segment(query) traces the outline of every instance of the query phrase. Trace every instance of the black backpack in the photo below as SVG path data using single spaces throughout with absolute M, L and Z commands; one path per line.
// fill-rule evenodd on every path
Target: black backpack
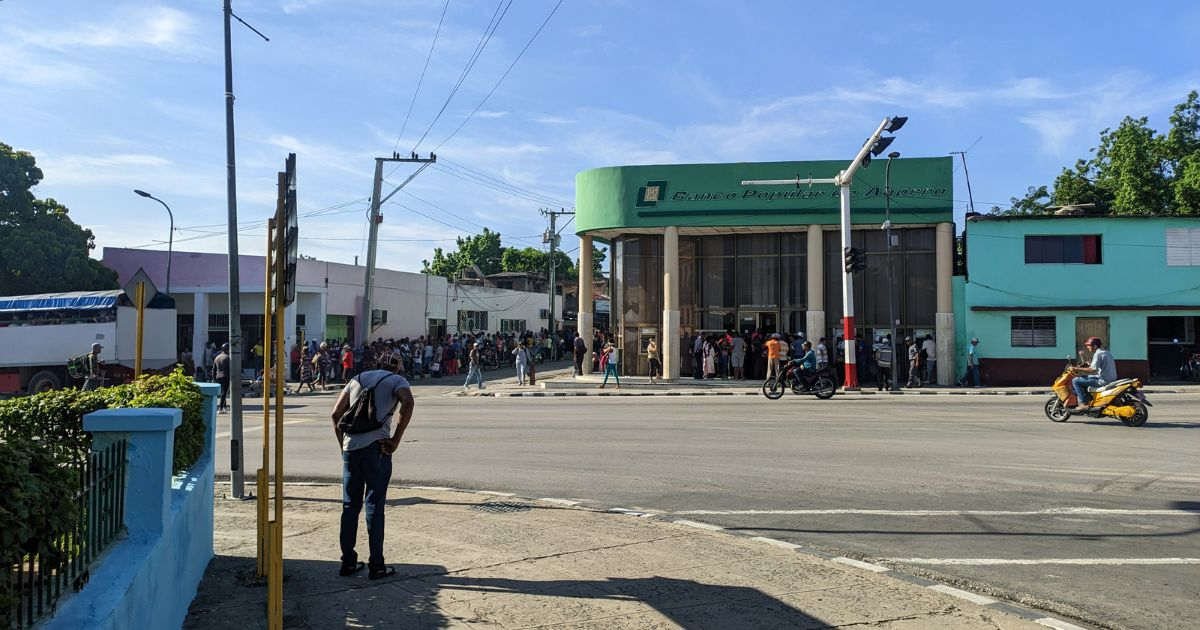
M 342 415 L 337 424 L 339 430 L 345 434 L 354 435 L 367 433 L 377 430 L 383 426 L 378 417 L 374 393 L 376 388 L 391 376 L 390 374 L 380 379 L 375 385 L 369 388 L 363 387 L 356 399 Z M 384 417 L 390 416 L 394 409 L 394 405 Z M 362 388 L 361 374 L 356 378 Z

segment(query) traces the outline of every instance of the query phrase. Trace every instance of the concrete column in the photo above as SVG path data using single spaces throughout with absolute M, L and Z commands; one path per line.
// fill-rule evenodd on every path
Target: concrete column
M 205 346 L 208 339 L 209 329 L 208 325 L 209 319 L 209 313 L 208 294 L 200 292 L 194 294 L 193 321 L 194 330 L 192 344 L 193 359 L 198 367 L 203 367 Z
M 182 411 L 178 409 L 125 408 L 121 409 L 105 409 L 87 414 L 83 420 L 84 430 L 94 433 L 93 450 L 101 450 L 121 438 L 128 439 L 127 458 L 125 523 L 129 538 L 135 540 L 152 540 L 160 537 L 170 522 L 174 431 L 182 423 Z
M 939 223 L 936 227 L 936 297 L 937 305 L 935 317 L 935 330 L 937 370 L 937 384 L 952 384 L 955 378 L 955 324 L 954 320 L 952 286 L 954 239 L 954 223 Z
M 663 254 L 663 292 L 664 298 L 663 325 L 659 347 L 663 365 L 663 378 L 673 382 L 678 380 L 681 368 L 680 337 L 679 283 L 678 227 L 670 226 L 664 229 Z
M 309 322 L 306 318 L 306 327 L 309 337 L 322 341 L 327 340 L 327 333 L 326 329 L 328 309 L 328 296 L 326 292 L 321 292 L 319 295 L 319 313 L 317 318 L 318 322 Z M 360 331 L 365 329 L 359 326 L 360 322 L 356 322 L 356 326 Z M 366 313 L 365 317 L 369 320 L 370 314 Z M 369 340 L 369 335 L 367 339 L 361 340 L 360 343 Z M 368 325 L 365 330 L 371 330 Z
M 587 346 L 587 351 L 584 358 L 582 368 L 584 374 L 590 374 L 592 364 L 593 316 L 593 305 L 594 301 L 591 268 L 592 270 L 593 248 L 592 237 L 588 235 L 580 236 L 579 259 L 578 267 L 581 271 L 578 294 L 579 300 L 577 319 L 578 323 L 578 330 Z
M 823 231 L 820 225 L 809 225 L 808 233 L 806 261 L 807 267 L 807 292 L 806 333 L 809 339 L 815 344 L 820 338 L 826 334 L 825 317 L 824 272 Z

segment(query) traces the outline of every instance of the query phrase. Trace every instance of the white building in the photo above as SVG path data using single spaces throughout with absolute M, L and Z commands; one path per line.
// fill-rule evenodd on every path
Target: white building
M 538 331 L 547 327 L 548 298 L 547 294 L 462 285 L 442 277 L 376 268 L 372 309 L 382 312 L 384 322 L 373 330 L 371 337 L 385 339 L 486 331 Z M 284 313 L 288 348 L 299 338 L 359 342 L 365 267 L 313 260 L 299 260 L 298 264 L 296 300 Z M 191 347 L 197 357 L 207 341 L 222 343 L 228 340 L 228 257 L 224 254 L 174 252 L 171 258 L 170 294 L 177 300 L 179 348 Z M 260 256 L 239 256 L 243 348 L 244 354 L 263 337 L 265 258 Z M 142 267 L 161 291 L 167 291 L 167 251 L 104 247 L 103 263 L 118 272 L 122 286 Z M 555 296 L 556 313 L 562 313 L 562 296 Z

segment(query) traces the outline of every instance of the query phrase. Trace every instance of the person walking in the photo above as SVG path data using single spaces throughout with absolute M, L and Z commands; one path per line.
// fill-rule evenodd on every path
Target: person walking
M 744 368 L 747 342 L 744 336 L 740 335 L 735 335 L 731 342 L 731 360 L 733 372 L 733 377 L 736 381 L 745 379 Z
M 387 490 L 392 474 L 392 455 L 398 448 L 412 417 L 415 405 L 409 382 L 396 372 L 401 369 L 400 356 L 389 353 L 380 358 L 383 369 L 363 372 L 344 387 L 334 406 L 332 417 L 335 434 L 342 452 L 343 472 L 343 509 L 341 514 L 339 540 L 341 551 L 340 576 L 350 576 L 365 568 L 355 549 L 359 516 L 365 503 L 369 556 L 368 579 L 375 580 L 394 575 L 395 570 L 385 564 L 383 551 L 385 523 L 384 513 Z M 338 424 L 359 397 L 369 392 L 373 394 L 373 420 L 380 426 L 364 433 L 345 433 Z M 397 405 L 400 409 L 400 418 L 393 435 L 393 416 Z
M 817 361 L 817 370 L 824 370 L 829 364 L 828 349 L 826 345 L 826 338 L 820 336 L 819 342 L 814 349 Z
M 99 388 L 104 380 L 101 367 L 101 363 L 99 356 L 103 347 L 100 343 L 93 343 L 89 352 L 80 359 L 83 363 L 85 378 L 82 387 L 82 391 L 90 391 Z
M 231 374 L 231 358 L 229 354 L 230 344 L 226 343 L 221 346 L 220 352 L 214 357 L 213 370 L 215 381 L 220 385 L 220 396 L 218 412 L 227 412 L 229 408 L 227 402 L 229 390 Z
M 315 392 L 313 368 L 306 348 L 301 354 L 299 365 L 299 372 L 298 374 L 299 384 L 296 391 L 297 395 L 302 392 L 304 386 L 307 385 L 310 392 Z
M 609 375 L 613 376 L 616 382 L 616 389 L 620 390 L 620 382 L 617 368 L 618 350 L 611 342 L 607 342 L 602 350 L 602 357 L 604 365 L 604 380 L 598 388 L 602 389 L 607 385 Z
M 979 365 L 979 353 L 977 349 L 979 342 L 979 338 L 972 338 L 967 347 L 966 353 L 967 365 L 967 371 L 957 383 L 961 386 L 966 386 L 970 377 L 973 380 L 975 388 L 981 388 L 981 383 Z
M 479 390 L 485 389 L 484 381 L 482 377 L 480 363 L 480 356 L 478 344 L 473 341 L 466 341 L 466 350 L 468 357 L 468 373 L 463 385 L 463 393 L 468 392 L 470 383 L 477 381 Z
M 529 360 L 529 354 L 527 349 L 524 344 L 520 344 L 512 352 L 514 357 L 518 380 L 518 384 L 522 386 L 526 385 L 527 371 L 527 367 Z
M 648 358 L 649 370 L 649 380 L 650 384 L 656 384 L 656 379 L 662 376 L 662 366 L 658 354 L 658 347 L 656 342 L 653 338 L 649 340 L 646 350 Z
M 924 355 L 923 359 L 925 366 L 925 382 L 931 384 L 936 384 L 937 380 L 936 363 L 936 344 L 932 335 L 927 334 L 921 344 L 921 349 Z

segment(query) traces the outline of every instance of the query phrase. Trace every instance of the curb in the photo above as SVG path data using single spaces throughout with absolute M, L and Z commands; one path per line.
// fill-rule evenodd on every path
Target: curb
M 900 580 L 968 601 L 986 608 L 992 608 L 1058 630 L 1087 630 L 1083 627 L 1051 616 L 1043 612 L 1011 602 L 957 588 L 949 585 L 913 575 L 885 566 L 823 551 L 798 544 L 742 532 L 707 523 L 685 519 L 674 518 L 668 514 L 617 507 L 606 507 L 595 501 L 584 499 L 540 498 L 520 496 L 514 493 L 486 490 L 476 490 L 426 485 L 396 484 L 391 487 L 413 490 L 456 492 L 489 496 L 497 499 L 530 501 L 590 511 L 652 520 L 686 526 L 725 535 L 757 541 L 797 553 L 829 560 Z M 341 487 L 339 482 L 284 482 L 284 485 Z M 228 484 L 228 481 L 216 481 L 217 484 Z
M 478 396 L 507 397 L 572 397 L 595 396 L 677 396 L 758 396 L 762 393 L 757 391 L 609 391 L 581 390 L 545 391 L 496 391 L 479 393 Z M 838 390 L 837 396 L 877 396 L 881 397 L 894 396 L 1047 396 L 1054 393 L 1050 390 L 1022 390 L 1018 391 L 1006 390 L 907 390 L 894 392 L 869 390 L 849 391 Z M 1161 391 L 1143 390 L 1147 395 L 1184 394 L 1189 392 L 1175 390 L 1165 390 Z M 456 391 L 447 395 L 461 395 Z

